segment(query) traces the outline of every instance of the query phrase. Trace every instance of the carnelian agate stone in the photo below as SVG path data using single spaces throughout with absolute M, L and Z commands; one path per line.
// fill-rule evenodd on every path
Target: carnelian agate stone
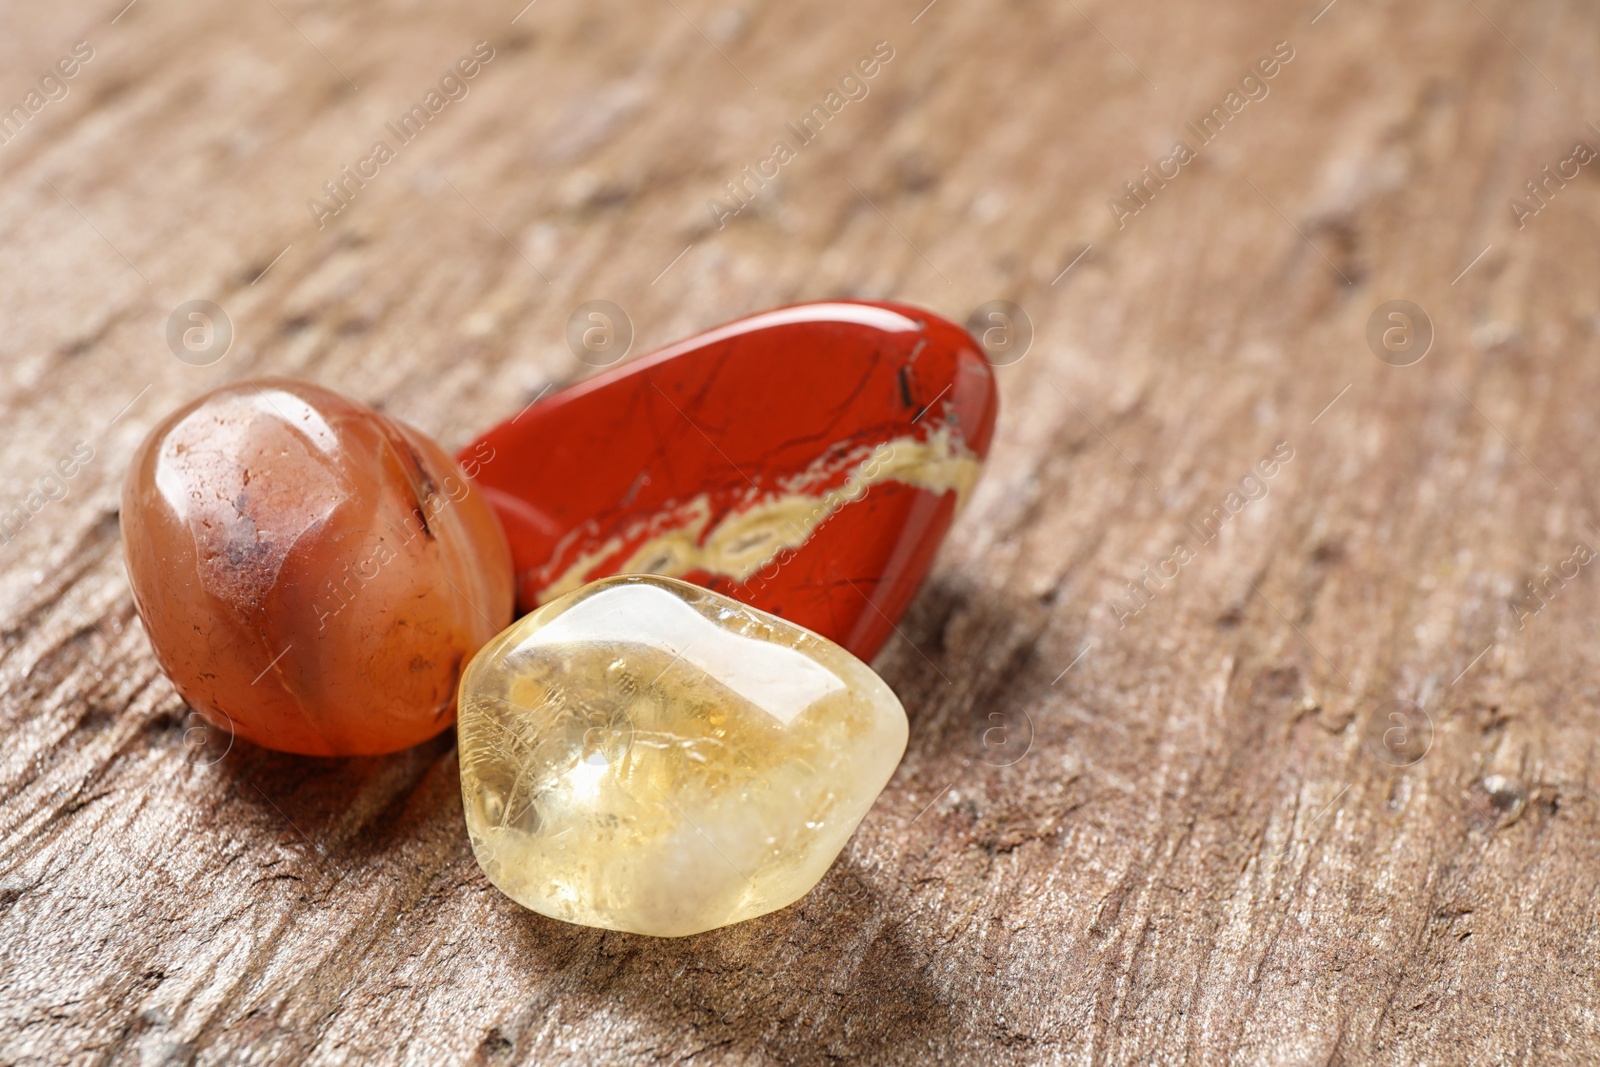
M 148 435 L 129 468 L 122 494 L 121 527 L 135 602 L 160 664 L 185 700 L 211 723 L 271 749 L 313 755 L 379 754 L 406 748 L 437 734 L 453 722 L 458 679 L 465 661 L 512 619 L 510 552 L 493 512 L 446 453 L 419 431 L 330 391 L 301 382 L 269 379 L 229 385 L 177 410 Z
M 832 301 L 779 309 L 734 322 L 566 389 L 491 430 L 460 455 L 495 457 L 477 478 L 510 537 L 521 609 L 532 609 L 598 578 L 621 573 L 651 573 L 684 579 L 804 626 L 869 661 L 888 637 L 931 566 L 935 552 L 977 477 L 993 433 L 998 402 L 992 372 L 981 351 L 961 327 L 913 307 Z

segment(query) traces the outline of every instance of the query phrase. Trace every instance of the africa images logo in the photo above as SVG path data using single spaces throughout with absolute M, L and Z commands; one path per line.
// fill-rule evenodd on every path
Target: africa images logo
M 740 176 L 724 183 L 727 200 L 708 199 L 707 206 L 713 221 L 719 229 L 725 228 L 729 219 L 736 216 L 752 203 L 768 182 L 777 178 L 781 167 L 798 158 L 798 151 L 816 139 L 828 122 L 841 113 L 849 103 L 864 100 L 870 92 L 869 82 L 897 55 L 887 40 L 875 44 L 871 55 L 860 58 L 850 72 L 840 78 L 837 89 L 832 89 L 796 122 L 785 123 L 785 129 L 794 138 L 794 146 L 786 138 L 775 141 L 768 156 L 751 165 L 743 165 Z

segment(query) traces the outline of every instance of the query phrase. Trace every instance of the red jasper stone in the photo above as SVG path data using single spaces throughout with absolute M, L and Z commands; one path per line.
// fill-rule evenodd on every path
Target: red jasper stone
M 998 408 L 993 374 L 980 349 L 962 327 L 913 307 L 862 302 L 827 302 L 779 309 L 736 321 L 568 388 L 489 431 L 458 456 L 501 518 L 511 544 L 522 611 L 593 580 L 619 573 L 652 573 L 680 577 L 806 626 L 870 661 L 912 600 L 987 454 Z

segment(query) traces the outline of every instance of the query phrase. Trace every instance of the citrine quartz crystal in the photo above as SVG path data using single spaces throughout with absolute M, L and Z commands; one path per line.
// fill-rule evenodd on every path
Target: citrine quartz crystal
M 464 806 L 473 849 L 489 880 L 517 902 L 539 913 L 569 922 L 657 936 L 690 935 L 771 912 L 799 899 L 821 879 L 891 776 L 907 744 L 907 717 L 893 692 L 868 666 L 824 637 L 713 592 L 662 576 L 620 576 L 591 583 L 532 612 L 478 651 L 461 679 L 459 732 Z

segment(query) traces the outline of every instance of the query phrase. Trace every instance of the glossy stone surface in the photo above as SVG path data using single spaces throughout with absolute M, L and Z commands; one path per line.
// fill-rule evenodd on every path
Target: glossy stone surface
M 771 912 L 801 898 L 821 878 L 893 773 L 906 747 L 907 721 L 900 702 L 872 670 L 835 644 L 782 620 L 680 580 L 644 576 L 607 578 L 554 601 L 518 621 L 475 656 L 462 679 L 459 736 L 465 811 L 473 849 L 489 880 L 514 900 L 542 914 L 574 923 L 660 936 L 688 935 Z
M 648 572 L 681 577 L 813 629 L 866 660 L 875 655 L 912 599 L 987 456 L 998 406 L 992 370 L 963 328 L 923 311 L 901 305 L 834 302 L 779 309 L 734 322 L 554 394 L 487 433 L 462 455 L 487 446 L 499 457 L 479 479 L 510 537 L 524 611 L 607 574 Z
M 424 434 L 358 403 L 304 382 L 268 378 L 230 385 L 192 401 L 154 428 L 133 458 L 123 486 L 121 520 L 127 566 L 136 605 L 158 660 L 185 700 L 214 725 L 272 749 L 315 755 L 375 754 L 406 748 L 436 734 L 451 724 L 460 669 L 473 653 L 511 620 L 512 590 L 509 550 L 493 513 L 454 461 Z

